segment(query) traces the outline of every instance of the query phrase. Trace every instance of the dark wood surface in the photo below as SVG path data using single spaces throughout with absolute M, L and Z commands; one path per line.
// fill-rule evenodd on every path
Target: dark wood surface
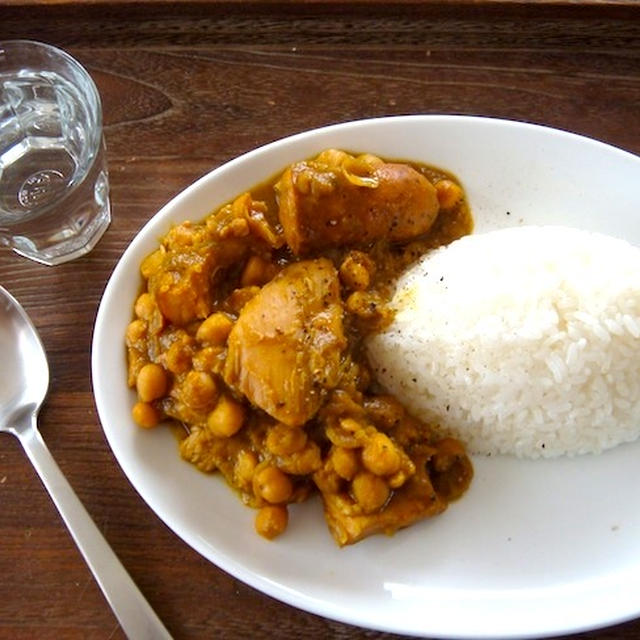
M 81 260 L 54 268 L 39 266 L 0 248 L 0 282 L 17 296 L 36 323 L 48 352 L 51 369 L 50 396 L 41 414 L 40 429 L 56 460 L 111 545 L 174 636 L 179 639 L 220 638 L 393 638 L 388 634 L 359 629 L 301 612 L 259 593 L 216 568 L 184 544 L 151 511 L 128 483 L 107 445 L 95 411 L 90 378 L 90 344 L 94 319 L 103 289 L 120 255 L 142 225 L 171 197 L 212 168 L 256 146 L 308 128 L 358 118 L 392 114 L 437 113 L 484 114 L 541 123 L 591 136 L 640 154 L 640 6 L 635 0 L 606 2 L 501 2 L 299 3 L 154 3 L 64 2 L 39 4 L 24 0 L 0 6 L 0 37 L 38 39 L 66 48 L 89 69 L 102 93 L 114 222 L 96 249 Z M 0 434 L 0 639 L 123 638 L 122 632 L 16 440 Z M 640 637 L 640 620 L 582 634 L 581 639 L 633 640 Z

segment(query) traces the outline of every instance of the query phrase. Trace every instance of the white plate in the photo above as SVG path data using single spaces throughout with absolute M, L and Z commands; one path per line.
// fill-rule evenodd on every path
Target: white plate
M 640 244 L 640 159 L 615 148 L 564 132 L 510 121 L 454 116 L 415 116 L 353 122 L 304 133 L 255 150 L 211 172 L 181 193 L 153 217 L 128 247 L 108 283 L 97 317 L 93 342 L 92 373 L 98 412 L 111 448 L 131 483 L 160 518 L 200 554 L 237 578 L 274 597 L 307 611 L 361 626 L 407 634 L 465 638 L 533 637 L 570 632 L 611 624 L 640 615 L 640 442 L 620 447 L 596 457 L 532 461 L 497 458 L 474 460 L 476 474 L 469 493 L 441 516 L 388 537 L 375 536 L 349 548 L 338 549 L 327 532 L 318 499 L 293 508 L 287 533 L 271 543 L 253 533 L 253 511 L 243 506 L 218 477 L 204 475 L 179 459 L 175 440 L 168 430 L 142 431 L 129 418 L 134 394 L 127 388 L 123 336 L 140 282 L 138 266 L 174 221 L 202 219 L 208 212 L 287 166 L 329 146 L 427 162 L 453 171 L 464 182 L 479 232 L 508 225 L 554 223 L 601 231 Z

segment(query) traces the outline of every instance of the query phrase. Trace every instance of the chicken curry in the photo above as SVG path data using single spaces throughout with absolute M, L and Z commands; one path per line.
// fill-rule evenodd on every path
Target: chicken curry
M 368 335 L 388 325 L 393 313 L 386 304 L 398 273 L 427 251 L 470 232 L 472 223 L 463 189 L 453 176 L 423 164 L 388 162 L 369 154 L 356 156 L 330 148 L 311 160 L 294 163 L 275 178 L 238 197 L 199 222 L 185 222 L 172 228 L 140 266 L 145 285 L 134 306 L 134 318 L 127 328 L 128 382 L 139 396 L 132 413 L 138 426 L 149 428 L 166 421 L 180 426 L 180 455 L 204 472 L 219 471 L 245 504 L 256 509 L 256 531 L 270 540 L 286 530 L 290 506 L 320 492 L 329 529 L 338 545 L 348 545 L 374 533 L 389 533 L 439 513 L 466 490 L 473 474 L 471 464 L 460 441 L 439 437 L 436 429 L 408 414 L 399 402 L 378 387 L 368 366 L 363 343 Z

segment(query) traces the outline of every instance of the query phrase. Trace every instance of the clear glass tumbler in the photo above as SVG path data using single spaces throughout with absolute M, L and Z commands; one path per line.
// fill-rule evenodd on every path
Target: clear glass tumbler
M 30 259 L 49 265 L 56 265 L 86 254 L 94 247 L 110 223 L 109 191 L 100 97 L 95 84 L 85 69 L 64 51 L 42 43 L 19 40 L 0 42 L 0 243 L 12 247 L 14 251 Z

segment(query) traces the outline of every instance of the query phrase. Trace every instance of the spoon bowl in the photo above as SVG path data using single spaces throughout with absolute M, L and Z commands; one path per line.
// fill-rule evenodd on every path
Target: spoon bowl
M 75 494 L 52 457 L 37 428 L 38 412 L 46 396 L 49 384 L 49 370 L 45 350 L 34 326 L 25 311 L 14 297 L 0 285 L 0 357 L 3 363 L 0 369 L 0 431 L 12 433 L 19 439 L 27 455 L 34 466 L 124 631 L 129 638 L 153 640 L 171 639 L 170 635 L 124 568 Z
M 49 383 L 49 371 L 45 352 L 37 332 L 23 308 L 6 290 L 0 287 L 0 353 L 3 359 L 3 366 L 0 370 L 0 431 L 16 432 L 19 428 L 31 424 L 30 417 L 38 412 L 40 406 L 45 399 Z

